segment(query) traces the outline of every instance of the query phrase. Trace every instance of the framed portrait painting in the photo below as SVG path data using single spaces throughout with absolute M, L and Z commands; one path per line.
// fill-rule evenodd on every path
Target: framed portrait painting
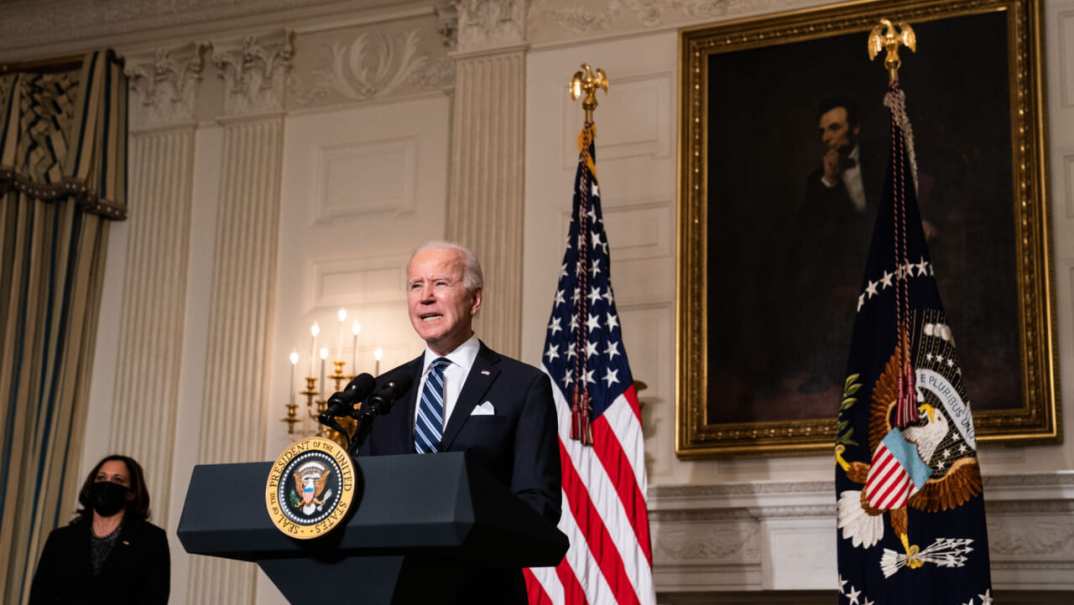
M 689 30 L 680 39 L 681 109 L 677 292 L 677 454 L 684 457 L 739 453 L 817 450 L 833 444 L 855 308 L 885 174 L 890 132 L 883 100 L 888 78 L 881 59 L 868 61 L 867 34 L 883 18 L 910 23 L 917 35 L 917 53 L 903 50 L 900 77 L 914 131 L 922 223 L 972 403 L 978 439 L 1052 443 L 1060 438 L 1056 343 L 1047 204 L 1039 2 L 1023 0 L 908 0 L 845 4 Z M 835 165 L 856 175 L 836 200 L 824 192 Z

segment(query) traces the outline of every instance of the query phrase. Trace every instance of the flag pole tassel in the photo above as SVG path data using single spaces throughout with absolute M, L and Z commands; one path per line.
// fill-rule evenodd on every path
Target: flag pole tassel
M 588 392 L 576 387 L 573 391 L 572 399 L 571 426 L 571 437 L 572 439 L 581 441 L 583 445 L 591 446 L 593 442 L 592 430 L 591 426 L 590 417 L 591 410 L 590 399 Z

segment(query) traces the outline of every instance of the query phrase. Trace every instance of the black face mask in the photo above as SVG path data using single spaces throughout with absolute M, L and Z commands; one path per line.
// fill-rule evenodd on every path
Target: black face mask
M 105 481 L 102 481 L 93 483 L 91 494 L 91 501 L 92 507 L 100 516 L 109 517 L 117 513 L 124 508 L 129 491 L 127 487 L 113 482 Z

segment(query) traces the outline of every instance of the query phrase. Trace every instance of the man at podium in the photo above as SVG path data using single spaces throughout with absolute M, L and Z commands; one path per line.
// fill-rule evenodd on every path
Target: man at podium
M 408 261 L 406 282 L 409 317 L 415 332 L 427 343 L 423 355 L 382 375 L 378 383 L 405 376 L 411 385 L 388 414 L 378 418 L 360 451 L 360 455 L 432 454 L 449 451 L 469 451 L 484 463 L 494 476 L 553 525 L 558 523 L 561 512 L 561 479 L 556 412 L 549 379 L 541 370 L 493 351 L 477 338 L 471 325 L 482 304 L 483 272 L 474 252 L 451 242 L 428 242 L 417 249 Z M 521 570 L 474 569 L 467 579 L 459 603 L 527 603 Z

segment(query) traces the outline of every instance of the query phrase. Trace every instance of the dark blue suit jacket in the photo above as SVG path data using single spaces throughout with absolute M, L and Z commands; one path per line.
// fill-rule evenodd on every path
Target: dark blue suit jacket
M 553 524 L 557 524 L 561 513 L 561 475 L 556 411 L 548 376 L 536 368 L 496 353 L 482 343 L 445 429 L 438 451 L 470 451 L 513 493 Z M 378 384 L 404 375 L 410 378 L 410 388 L 394 405 L 389 414 L 377 418 L 370 434 L 360 449 L 360 455 L 391 455 L 416 453 L 414 438 L 416 406 L 424 356 L 419 357 L 380 376 Z M 489 570 L 475 574 L 473 584 L 459 602 L 525 603 L 525 593 L 520 570 Z M 471 415 L 475 407 L 487 401 L 494 407 L 494 415 Z

